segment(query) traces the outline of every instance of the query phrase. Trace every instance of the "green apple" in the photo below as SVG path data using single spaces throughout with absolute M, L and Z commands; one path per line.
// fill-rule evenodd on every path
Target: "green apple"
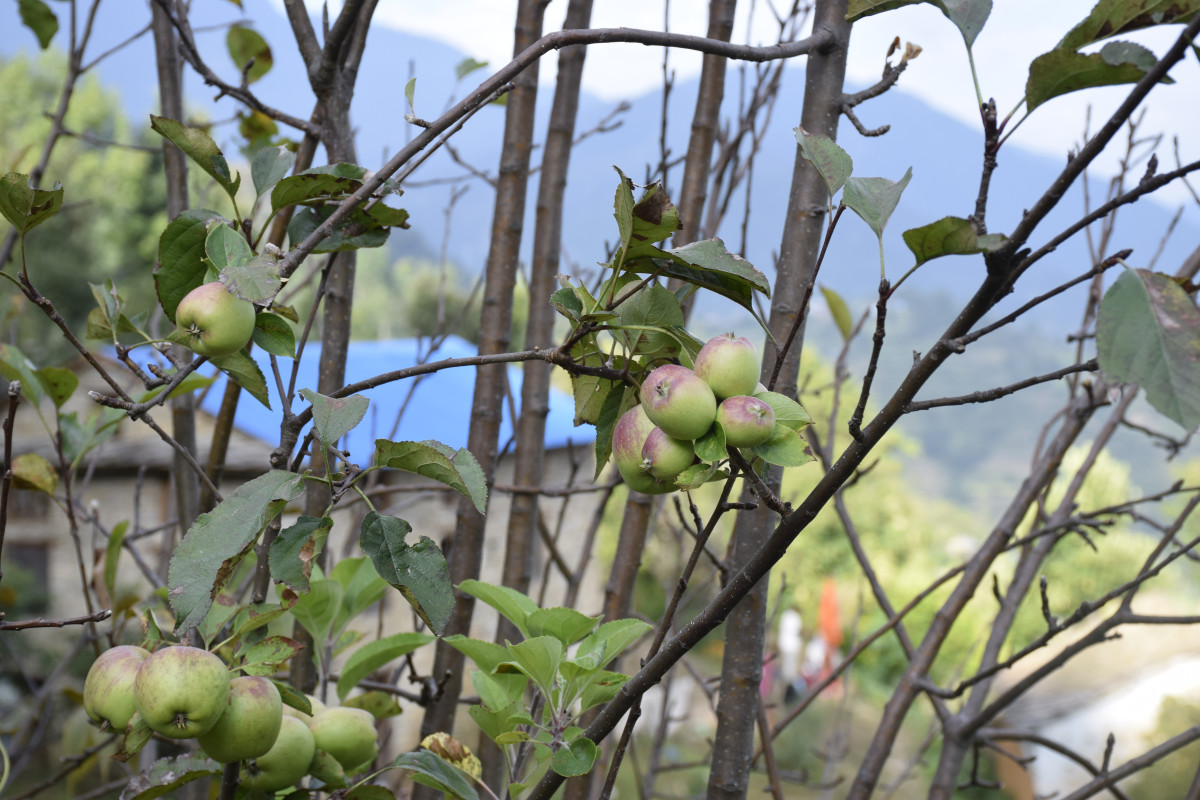
M 729 397 L 722 401 L 717 410 L 716 421 L 724 431 L 727 444 L 734 447 L 751 447 L 762 444 L 772 437 L 775 426 L 775 416 L 773 408 L 767 402 L 752 396 L 738 395 Z
M 178 334 L 190 349 L 202 356 L 222 356 L 241 350 L 251 339 L 254 331 L 256 314 L 254 305 L 228 291 L 219 280 L 201 285 L 188 293 L 180 302 L 176 311 Z
M 644 468 L 649 475 L 660 480 L 673 481 L 681 472 L 692 464 L 695 456 L 693 444 L 689 441 L 669 437 L 661 428 L 656 426 L 651 430 L 644 443 L 641 454 Z
M 282 716 L 279 732 L 272 746 L 264 755 L 248 760 L 242 767 L 239 779 L 240 785 L 254 791 L 271 792 L 293 786 L 306 775 L 315 753 L 315 744 L 313 735 L 305 723 L 296 717 Z
M 649 419 L 669 436 L 678 439 L 693 440 L 702 436 L 710 429 L 715 418 L 717 402 L 713 392 L 709 385 L 691 370 L 680 365 L 668 364 L 656 368 L 647 376 L 641 388 L 642 403 Z
M 265 755 L 270 749 L 279 733 L 283 714 L 281 697 L 275 685 L 265 677 L 241 676 L 231 680 L 227 705 L 214 727 L 196 737 L 200 746 L 208 756 L 221 763 L 241 761 Z
M 88 717 L 105 729 L 124 730 L 136 710 L 134 699 L 134 685 L 136 676 L 142 664 L 150 655 L 149 651 L 137 646 L 121 645 L 110 649 L 101 654 L 90 668 L 85 679 L 83 695 L 83 704 Z
M 639 404 L 634 406 L 622 415 L 614 426 L 612 442 L 612 454 L 613 460 L 624 481 L 631 489 L 646 494 L 661 494 L 671 492 L 677 489 L 672 482 L 658 480 L 646 470 L 642 453 L 647 439 L 652 431 L 657 429 L 647 416 L 643 406 Z
M 709 340 L 696 355 L 694 372 L 709 385 L 718 400 L 740 395 L 750 395 L 755 392 L 760 372 L 760 361 L 755 345 L 746 337 L 736 337 L 731 332 Z
M 166 647 L 151 654 L 138 670 L 134 686 L 135 707 L 151 729 L 167 737 L 179 739 L 195 737 L 213 728 L 226 707 L 230 689 L 230 675 L 224 663 L 215 654 L 199 648 L 179 645 Z
M 377 735 L 374 716 L 363 709 L 340 706 L 333 706 L 315 715 L 309 724 L 317 749 L 327 752 L 347 770 L 375 758 L 378 752 Z

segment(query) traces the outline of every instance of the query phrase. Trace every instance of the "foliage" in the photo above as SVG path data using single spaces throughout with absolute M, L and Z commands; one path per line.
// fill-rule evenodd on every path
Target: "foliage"
M 115 110 L 119 99 L 92 76 L 80 80 L 65 120 L 66 128 L 78 134 L 54 149 L 42 185 L 68 184 L 64 211 L 46 222 L 39 234 L 56 246 L 31 248 L 27 255 L 28 269 L 39 287 L 54 300 L 57 309 L 74 329 L 80 329 L 94 301 L 86 281 L 102 285 L 105 279 L 115 279 L 137 307 L 147 307 L 153 296 L 146 278 L 154 266 L 157 238 L 165 222 L 161 153 L 149 146 L 145 151 L 119 151 L 93 142 L 139 142 L 129 122 Z M 51 124 L 47 114 L 55 108 L 66 71 L 66 57 L 55 49 L 38 56 L 0 59 L 0 81 L 6 88 L 6 102 L 0 110 L 0 160 L 6 171 L 27 172 L 36 161 Z M 65 342 L 52 335 L 42 314 L 15 302 L 6 306 L 5 319 L 18 325 L 21 342 L 30 345 L 29 354 L 45 362 L 65 357 Z M 78 265 L 87 264 L 87 281 L 78 280 Z M 0 220 L 0 238 L 9 230 L 9 223 Z M 94 212 L 100 202 L 106 213 Z
M 368 712 L 376 723 L 400 713 L 400 676 L 422 686 L 416 701 L 432 709 L 459 703 L 458 675 L 437 660 L 456 652 L 474 663 L 470 717 L 496 748 L 478 758 L 449 729 L 424 737 L 420 748 L 374 764 L 334 763 L 329 753 L 303 757 L 322 789 L 389 799 L 392 791 L 372 782 L 389 770 L 457 799 L 548 795 L 598 764 L 602 743 L 625 714 L 636 721 L 643 695 L 690 653 L 713 668 L 723 660 L 713 747 L 696 758 L 734 753 L 734 775 L 709 769 L 712 784 L 749 783 L 753 730 L 759 728 L 774 784 L 778 755 L 830 782 L 839 757 L 862 764 L 851 798 L 865 798 L 895 749 L 913 767 L 935 741 L 941 752 L 931 792 L 952 793 L 961 778 L 983 789 L 990 773 L 967 764 L 985 743 L 991 677 L 1029 646 L 1102 624 L 1146 622 L 1131 611 L 1132 597 L 1151 582 L 1172 590 L 1191 577 L 1182 557 L 1196 485 L 1184 483 L 1141 497 L 1128 468 L 1105 450 L 1126 417 L 1136 387 L 1167 418 L 1190 430 L 1200 421 L 1196 284 L 1127 268 L 1101 299 L 1104 274 L 1129 254 L 1098 253 L 1092 269 L 1058 290 L 1091 281 L 1080 344 L 1065 371 L 964 397 L 931 399 L 921 392 L 943 364 L 1052 295 L 1028 299 L 1011 317 L 983 322 L 1057 239 L 1039 251 L 1033 231 L 1095 155 L 1084 148 L 1005 233 L 987 232 L 986 202 L 1004 131 L 1021 109 L 1001 118 L 983 101 L 972 48 L 992 9 L 990 0 L 931 0 L 962 36 L 983 114 L 984 180 L 974 210 L 901 232 L 915 263 L 898 276 L 884 262 L 884 235 L 914 171 L 895 179 L 854 174 L 854 158 L 827 133 L 795 129 L 801 206 L 785 224 L 828 216 L 815 264 L 780 261 L 776 284 L 719 238 L 680 242 L 681 210 L 667 193 L 667 173 L 638 186 L 617 168 L 613 243 L 597 279 L 566 274 L 552 293 L 532 272 L 513 319 L 517 338 L 550 308 L 559 315 L 560 343 L 534 342 L 527 353 L 482 352 L 466 364 L 484 374 L 509 360 L 568 374 L 578 423 L 595 429 L 593 484 L 610 474 L 618 419 L 638 404 L 655 367 L 691 374 L 702 343 L 688 330 L 692 297 L 702 290 L 749 314 L 764 328 L 766 356 L 753 395 L 773 412 L 774 428 L 763 443 L 730 447 L 710 415 L 684 447 L 691 464 L 678 477 L 636 487 L 668 495 L 666 504 L 634 497 L 623 488 L 621 530 L 607 541 L 614 587 L 640 569 L 640 607 L 654 612 L 654 624 L 631 617 L 610 589 L 602 616 L 552 605 L 518 588 L 478 580 L 483 542 L 470 529 L 496 506 L 494 494 L 511 495 L 510 553 L 504 571 L 530 573 L 535 535 L 550 546 L 573 599 L 582 577 L 562 566 L 569 543 L 545 532 L 543 442 L 520 434 L 515 485 L 496 478 L 499 397 L 480 380 L 467 450 L 431 440 L 377 442 L 367 463 L 341 449 L 343 438 L 371 418 L 363 385 L 374 389 L 409 378 L 392 371 L 348 387 L 337 351 L 353 333 L 475 334 L 483 342 L 506 342 L 512 290 L 490 293 L 480 314 L 450 268 L 390 261 L 382 248 L 411 224 L 400 203 L 405 166 L 501 90 L 516 123 L 523 103 L 515 66 L 491 77 L 435 121 L 405 118 L 419 130 L 400 153 L 377 171 L 343 160 L 314 167 L 310 155 L 318 138 L 330 152 L 352 153 L 346 109 L 371 14 L 297 34 L 317 103 L 307 122 L 264 106 L 250 91 L 277 63 L 270 41 L 247 24 L 231 25 L 223 42 L 239 79 L 231 84 L 200 65 L 187 24 L 173 26 L 206 81 L 243 103 L 235 160 L 208 124 L 151 116 L 151 129 L 187 159 L 203 200 L 166 222 L 159 190 L 146 188 L 162 165 L 147 156 L 139 168 L 95 152 L 86 141 L 129 138 L 95 84 L 81 84 L 65 117 L 66 132 L 0 112 L 0 210 L 13 256 L 2 276 L 112 392 L 86 394 L 103 408 L 80 416 L 79 379 L 49 349 L 0 345 L 10 415 L 28 398 L 50 444 L 39 452 L 16 452 L 6 427 L 6 474 L 0 500 L 13 488 L 45 494 L 70 529 L 87 609 L 85 619 L 15 623 L 15 628 L 105 623 L 110 643 L 136 637 L 149 650 L 180 641 L 217 652 L 233 671 L 270 677 L 298 719 L 321 713 L 312 688 Z M 982 531 L 969 510 L 929 501 L 906 470 L 914 447 L 893 430 L 903 415 L 998 398 L 1057 378 L 1070 382 L 1062 411 L 1045 431 L 1027 477 L 992 530 Z M 196 416 L 184 397 L 208 387 L 193 371 L 179 303 L 195 287 L 216 281 L 253 308 L 257 346 L 271 357 L 262 370 L 243 348 L 208 359 L 251 398 L 269 408 L 274 383 L 279 443 L 260 475 L 219 488 L 233 410 L 222 410 L 211 445 L 211 462 L 199 467 L 189 433 Z M 166 577 L 137 560 L 151 590 L 113 604 L 124 551 L 148 534 L 128 521 L 107 529 L 76 489 L 87 457 L 122 425 L 144 424 L 173 447 L 179 542 L 169 540 Z M 1061 94 L 1104 85 L 1166 83 L 1185 42 L 1163 57 L 1111 36 L 1159 24 L 1189 23 L 1194 39 L 1197 7 L 1192 1 L 1150 11 L 1145 0 L 1103 0 L 1053 50 L 1032 62 L 1022 107 L 1025 117 Z M 846 350 L 831 363 L 807 355 L 797 373 L 805 317 L 826 245 L 852 209 L 879 241 L 876 329 L 856 401 L 845 355 L 858 333 L 847 303 L 821 287 Z M 828 643 L 821 670 L 844 701 L 835 711 L 827 696 L 805 695 L 830 750 L 823 764 L 806 758 L 819 741 L 794 725 L 773 753 L 760 694 L 767 595 Z M 875 383 L 887 334 L 888 303 L 916 269 L 949 254 L 975 257 L 986 266 L 977 293 L 924 353 L 916 353 L 890 396 Z M 384 474 L 406 473 L 459 504 L 454 535 L 439 543 L 399 515 Z M 77 51 L 63 62 L 0 64 L 0 74 L 21 91 L 20 109 L 48 106 L 83 67 Z M 164 796 L 219 769 L 193 752 L 142 764 L 121 795 L 131 799 Z M 74 196 L 102 197 L 151 226 L 108 221 L 78 224 Z M 291 369 L 316 328 L 322 343 L 320 386 L 299 386 Z M 138 760 L 153 734 L 140 713 L 119 733 L 118 761 Z M 22 19 L 43 46 L 55 35 L 53 10 L 38 0 L 21 2 Z M 85 284 L 65 269 L 96 256 L 89 312 L 57 288 Z M 494 638 L 473 635 L 474 601 L 490 606 L 503 621 Z M 653 643 L 633 676 L 617 671 L 617 660 L 657 627 Z M 853 0 L 849 20 L 897 9 L 921 0 Z M 39 140 L 69 136 L 45 171 L 28 165 Z M 383 606 L 398 595 L 412 624 L 385 634 Z M 652 770 L 638 792 L 656 794 L 655 775 L 670 719 L 665 700 Z M 837 89 L 816 116 L 847 115 L 860 100 Z M 493 245 L 521 227 L 505 206 L 497 209 Z M 1132 204 L 1157 184 L 1152 161 L 1137 188 L 1118 199 Z M 876 91 L 885 92 L 917 51 L 908 47 Z M 277 119 L 309 136 L 304 146 L 278 135 Z M 170 402 L 177 439 L 151 416 Z M 517 251 L 490 281 L 515 282 Z M 840 645 L 862 640 L 867 649 L 843 663 Z M 336 531 L 346 549 L 332 566 L 328 545 Z M 534 431 L 543 396 L 521 410 Z M 120 367 L 99 363 L 92 348 L 109 348 Z M 1089 430 L 1085 423 L 1112 405 L 1110 422 Z M 141 387 L 135 393 L 111 373 L 125 369 Z M 33 731 L 39 709 L 26 709 L 22 730 Z M 655 507 L 675 516 L 650 530 Z M 821 58 L 845 57 L 841 47 L 821 45 Z M 709 748 L 694 730 L 685 748 Z M 459 81 L 480 66 L 470 59 L 458 71 Z M 925 695 L 934 710 L 909 713 Z

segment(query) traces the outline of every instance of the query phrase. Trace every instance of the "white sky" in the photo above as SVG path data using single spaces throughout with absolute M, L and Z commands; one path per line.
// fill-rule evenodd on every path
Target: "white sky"
M 901 79 L 900 86 L 940 110 L 978 127 L 978 113 L 964 46 L 956 28 L 933 5 L 919 4 L 867 18 L 854 25 L 848 76 L 857 83 L 868 84 L 879 77 L 888 45 L 897 36 L 920 45 L 924 50 Z M 1089 13 L 1095 0 L 996 0 L 990 18 L 975 44 L 975 58 L 984 98 L 995 97 L 1001 116 L 1013 108 L 1023 95 L 1029 61 L 1052 48 L 1065 32 Z M 495 67 L 509 61 L 516 0 L 381 0 L 377 12 L 378 23 L 439 40 Z M 1058 98 L 1040 107 L 1018 131 L 1013 141 L 1021 146 L 1061 157 L 1080 140 L 1089 103 L 1094 121 L 1120 101 L 1126 90 L 1125 86 L 1084 91 Z M 586 91 L 610 99 L 634 96 L 661 86 L 662 49 L 626 44 L 608 44 L 591 48 L 583 80 Z M 1165 132 L 1169 144 L 1159 150 L 1161 169 L 1172 167 L 1170 137 L 1179 134 L 1183 159 L 1200 158 L 1200 142 L 1187 138 L 1200 120 L 1200 67 L 1191 55 L 1171 73 L 1180 83 L 1160 89 L 1147 114 L 1144 132 Z M 664 0 L 598 0 L 593 15 L 593 27 L 663 28 Z M 733 39 L 737 42 L 757 44 L 774 43 L 777 29 L 766 0 L 741 0 Z M 703 35 L 707 25 L 707 0 L 669 0 L 671 31 Z M 1161 54 L 1178 35 L 1179 25 L 1129 36 Z M 699 72 L 700 55 L 678 50 L 671 55 L 671 66 L 681 79 Z M 551 0 L 545 16 L 547 31 L 561 26 L 567 0 Z M 541 80 L 553 83 L 554 69 L 542 68 Z M 1182 189 L 1171 197 L 1183 201 Z M 331 12 L 341 4 L 332 0 Z

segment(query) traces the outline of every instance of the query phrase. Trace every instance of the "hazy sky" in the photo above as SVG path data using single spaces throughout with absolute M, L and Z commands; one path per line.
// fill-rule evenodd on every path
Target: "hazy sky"
M 940 110 L 977 127 L 978 115 L 965 48 L 957 29 L 931 4 L 919 4 L 867 18 L 854 25 L 848 74 L 853 82 L 866 85 L 879 77 L 888 45 L 897 36 L 924 49 L 901 79 L 901 86 Z M 1095 0 L 997 0 L 986 26 L 975 43 L 975 58 L 984 97 L 995 97 L 1002 116 L 1015 107 L 1023 95 L 1029 60 L 1051 49 L 1068 29 L 1089 14 Z M 437 39 L 495 67 L 510 60 L 515 0 L 380 0 L 376 19 L 382 24 Z M 1061 157 L 1080 140 L 1088 107 L 1092 106 L 1093 131 L 1105 111 L 1113 108 L 1127 92 L 1125 86 L 1079 92 L 1052 100 L 1035 111 L 1013 137 L 1020 145 Z M 590 49 L 584 79 L 585 89 L 604 98 L 617 98 L 640 94 L 661 86 L 662 49 L 628 44 L 605 44 Z M 1165 133 L 1169 142 L 1159 155 L 1163 169 L 1172 166 L 1170 137 L 1180 134 L 1183 159 L 1200 158 L 1200 140 L 1188 137 L 1200 119 L 1200 64 L 1191 55 L 1172 72 L 1178 84 L 1160 89 L 1146 116 L 1144 131 Z M 602 0 L 595 3 L 593 27 L 663 28 L 663 0 Z M 741 0 L 733 41 L 756 44 L 774 43 L 778 30 L 766 0 Z M 701 35 L 705 34 L 707 0 L 670 0 L 670 30 Z M 1161 54 L 1177 36 L 1181 26 L 1121 38 L 1135 39 Z M 700 55 L 674 50 L 669 63 L 681 78 L 699 72 Z M 552 0 L 546 14 L 546 31 L 561 26 L 567 0 Z M 881 124 L 887 120 L 874 120 L 865 105 L 861 110 L 867 125 Z M 553 82 L 554 69 L 542 68 L 542 81 Z M 1181 190 L 1171 196 L 1183 200 Z

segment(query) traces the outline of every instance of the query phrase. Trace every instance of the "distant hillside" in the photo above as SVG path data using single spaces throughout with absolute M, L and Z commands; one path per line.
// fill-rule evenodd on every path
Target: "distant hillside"
M 886 136 L 865 139 L 843 120 L 839 141 L 855 160 L 855 175 L 899 178 L 910 165 L 914 176 L 885 234 L 886 257 L 893 278 L 906 270 L 913 261 L 899 234 L 947 215 L 965 216 L 973 211 L 980 161 L 980 134 L 905 94 L 903 76 L 898 88 L 859 107 L 858 113 L 868 126 L 891 125 Z M 419 116 L 436 117 L 452 95 L 463 96 L 484 71 L 470 75 L 456 91 L 453 68 L 467 55 L 435 42 L 376 26 L 371 33 L 353 106 L 360 162 L 370 167 L 379 164 L 414 132 L 402 117 L 407 110 L 402 88 L 410 75 L 416 76 L 416 109 Z M 638 181 L 659 158 L 660 92 L 629 98 L 631 107 L 616 130 L 588 138 L 576 148 L 569 178 L 563 248 L 569 261 L 588 267 L 605 258 L 605 243 L 614 238 L 610 207 L 616 183 L 614 164 Z M 796 151 L 792 131 L 799 117 L 804 72 L 798 66 L 787 71 L 779 103 L 757 160 L 745 257 L 771 275 Z M 286 20 L 265 0 L 246 0 L 246 14 L 274 46 L 275 68 L 253 88 L 269 103 L 303 115 L 312 101 Z M 1010 228 L 1062 163 L 1009 145 L 1001 153 L 989 207 L 989 227 L 996 233 Z M 466 174 L 444 154 L 439 152 L 410 180 L 405 201 L 413 217 L 413 231 L 397 233 L 397 247 L 431 253 L 441 240 L 450 188 L 437 180 Z M 821 280 L 850 298 L 871 299 L 878 281 L 878 252 L 873 234 L 849 213 L 831 247 Z M 152 44 L 148 35 L 99 64 L 100 78 L 120 91 L 127 113 L 143 120 L 156 107 Z M 454 208 L 451 256 L 470 274 L 485 261 L 493 192 L 477 179 Z M 487 107 L 453 141 L 464 161 L 490 174 L 496 170 L 502 110 Z M 908 292 L 941 292 L 960 299 L 977 284 L 980 259 L 958 257 L 930 263 L 910 282 Z M 1122 211 L 1126 234 L 1117 244 L 1135 248 L 1134 263 L 1142 264 L 1151 256 L 1174 210 L 1146 203 Z M 196 4 L 193 24 L 212 67 L 232 79 L 234 70 L 225 52 L 223 27 L 236 20 L 236 9 L 228 3 Z M 1081 240 L 1062 247 L 1027 278 L 1032 291 L 1040 291 L 1088 266 Z M 669 108 L 669 146 L 674 154 L 684 153 L 696 89 L 695 80 L 675 85 Z M 125 38 L 133 27 L 127 7 L 105 3 L 97 19 L 96 53 Z M 187 70 L 187 98 L 208 119 L 230 119 L 238 106 L 228 98 L 212 104 L 213 91 Z M 1161 263 L 1169 270 L 1200 240 L 1200 217 L 1191 209 L 1166 247 Z M 15 6 L 0 4 L 1 53 L 32 49 L 33 36 L 19 26 Z M 578 130 L 589 130 L 612 111 L 615 104 L 585 95 L 581 105 Z M 1078 216 L 1083 203 L 1078 195 L 1065 199 L 1059 212 L 1046 223 L 1046 232 Z M 721 233 L 732 248 L 740 247 L 740 220 L 733 217 Z M 547 117 L 552 94 L 547 88 L 538 102 L 540 116 Z M 731 75 L 727 105 L 732 113 L 738 81 Z M 677 189 L 678 169 L 668 181 Z M 235 150 L 225 127 L 227 149 Z
M 914 176 L 884 235 L 889 276 L 898 278 L 913 261 L 899 234 L 947 215 L 966 216 L 973 211 L 981 156 L 980 132 L 937 112 L 905 92 L 903 77 L 898 88 L 857 109 L 866 126 L 892 125 L 886 136 L 865 139 L 843 120 L 839 142 L 854 157 L 856 175 L 899 178 L 910 165 Z M 924 453 L 912 471 L 923 489 L 993 511 L 1026 469 L 1037 433 L 1027 420 L 1047 418 L 1064 396 L 1062 384 L 1034 388 L 993 405 L 924 412 L 904 421 L 901 428 L 922 443 Z M 354 104 L 360 163 L 377 166 L 412 134 L 402 87 L 411 75 L 416 75 L 416 112 L 423 117 L 436 117 L 452 95 L 463 96 L 481 71 L 456 88 L 453 69 L 466 55 L 429 40 L 377 27 L 371 33 Z M 616 164 L 637 181 L 659 160 L 660 92 L 633 97 L 618 129 L 583 140 L 573 155 L 566 206 L 563 272 L 595 267 L 616 235 L 611 218 Z M 1052 303 L 1027 324 L 987 338 L 957 357 L 923 396 L 959 394 L 1000 385 L 1066 365 L 1074 355 L 1064 336 L 1079 323 L 1079 293 Z M 873 397 L 884 398 L 909 368 L 912 352 L 928 349 L 981 276 L 980 257 L 952 257 L 925 265 L 894 300 L 884 360 Z M 745 256 L 770 276 L 779 240 L 796 147 L 792 132 L 802 99 L 803 70 L 790 68 L 755 170 Z M 393 235 L 393 250 L 429 255 L 438 252 L 451 187 L 443 181 L 466 173 L 441 152 L 412 176 L 402 202 L 412 215 L 413 229 Z M 879 275 L 876 239 L 860 220 L 846 213 L 819 278 L 850 301 L 856 316 L 873 302 Z M 992 186 L 988 225 L 994 233 L 1010 229 L 1064 162 L 1008 145 L 1003 149 Z M 303 115 L 312 101 L 286 21 L 264 0 L 246 0 L 247 15 L 274 46 L 275 69 L 254 88 L 266 102 Z M 474 179 L 453 210 L 450 255 L 466 274 L 478 273 L 486 257 L 493 193 L 486 183 Z M 127 114 L 142 121 L 156 107 L 152 44 L 145 35 L 131 47 L 104 60 L 98 68 L 102 81 L 119 89 Z M 1112 248 L 1134 247 L 1133 264 L 1147 264 L 1175 210 L 1144 202 L 1121 211 L 1121 228 Z M 1090 267 L 1080 236 L 1033 269 L 1003 308 L 1010 308 Z M 486 107 L 456 137 L 453 144 L 464 161 L 489 174 L 496 170 L 502 109 Z M 668 110 L 670 147 L 674 154 L 684 153 L 697 84 L 692 80 L 675 85 Z M 711 299 L 699 306 L 693 326 L 703 335 L 753 324 L 723 300 Z M 98 19 L 97 54 L 126 37 L 134 25 L 126 4 L 103 4 Z M 1170 271 L 1200 240 L 1200 218 L 1190 208 L 1164 251 L 1158 267 Z M 212 105 L 213 92 L 188 71 L 186 92 L 193 107 L 210 120 L 229 120 L 238 107 L 227 98 Z M 0 55 L 32 50 L 33 36 L 19 26 L 15 5 L 0 4 Z M 840 344 L 820 299 L 815 302 L 809 339 L 830 359 Z M 196 30 L 234 22 L 237 11 L 228 3 L 196 3 Z M 213 68 L 232 78 L 221 27 L 199 34 Z M 1133 439 L 1117 451 L 1142 470 L 1162 470 L 1159 453 Z M 1045 224 L 1037 243 L 1081 214 L 1082 199 L 1075 191 Z M 585 95 L 580 106 L 579 131 L 591 130 L 616 104 Z M 721 232 L 732 250 L 740 248 L 740 220 L 735 218 Z M 865 337 L 854 349 L 852 363 L 860 371 L 870 345 Z M 231 155 L 237 151 L 226 126 L 215 133 Z M 538 101 L 543 124 L 553 95 L 546 89 Z M 731 75 L 728 105 L 732 112 L 738 81 Z M 988 484 L 972 483 L 974 475 L 987 475 Z M 678 170 L 670 176 L 669 187 L 678 188 Z

